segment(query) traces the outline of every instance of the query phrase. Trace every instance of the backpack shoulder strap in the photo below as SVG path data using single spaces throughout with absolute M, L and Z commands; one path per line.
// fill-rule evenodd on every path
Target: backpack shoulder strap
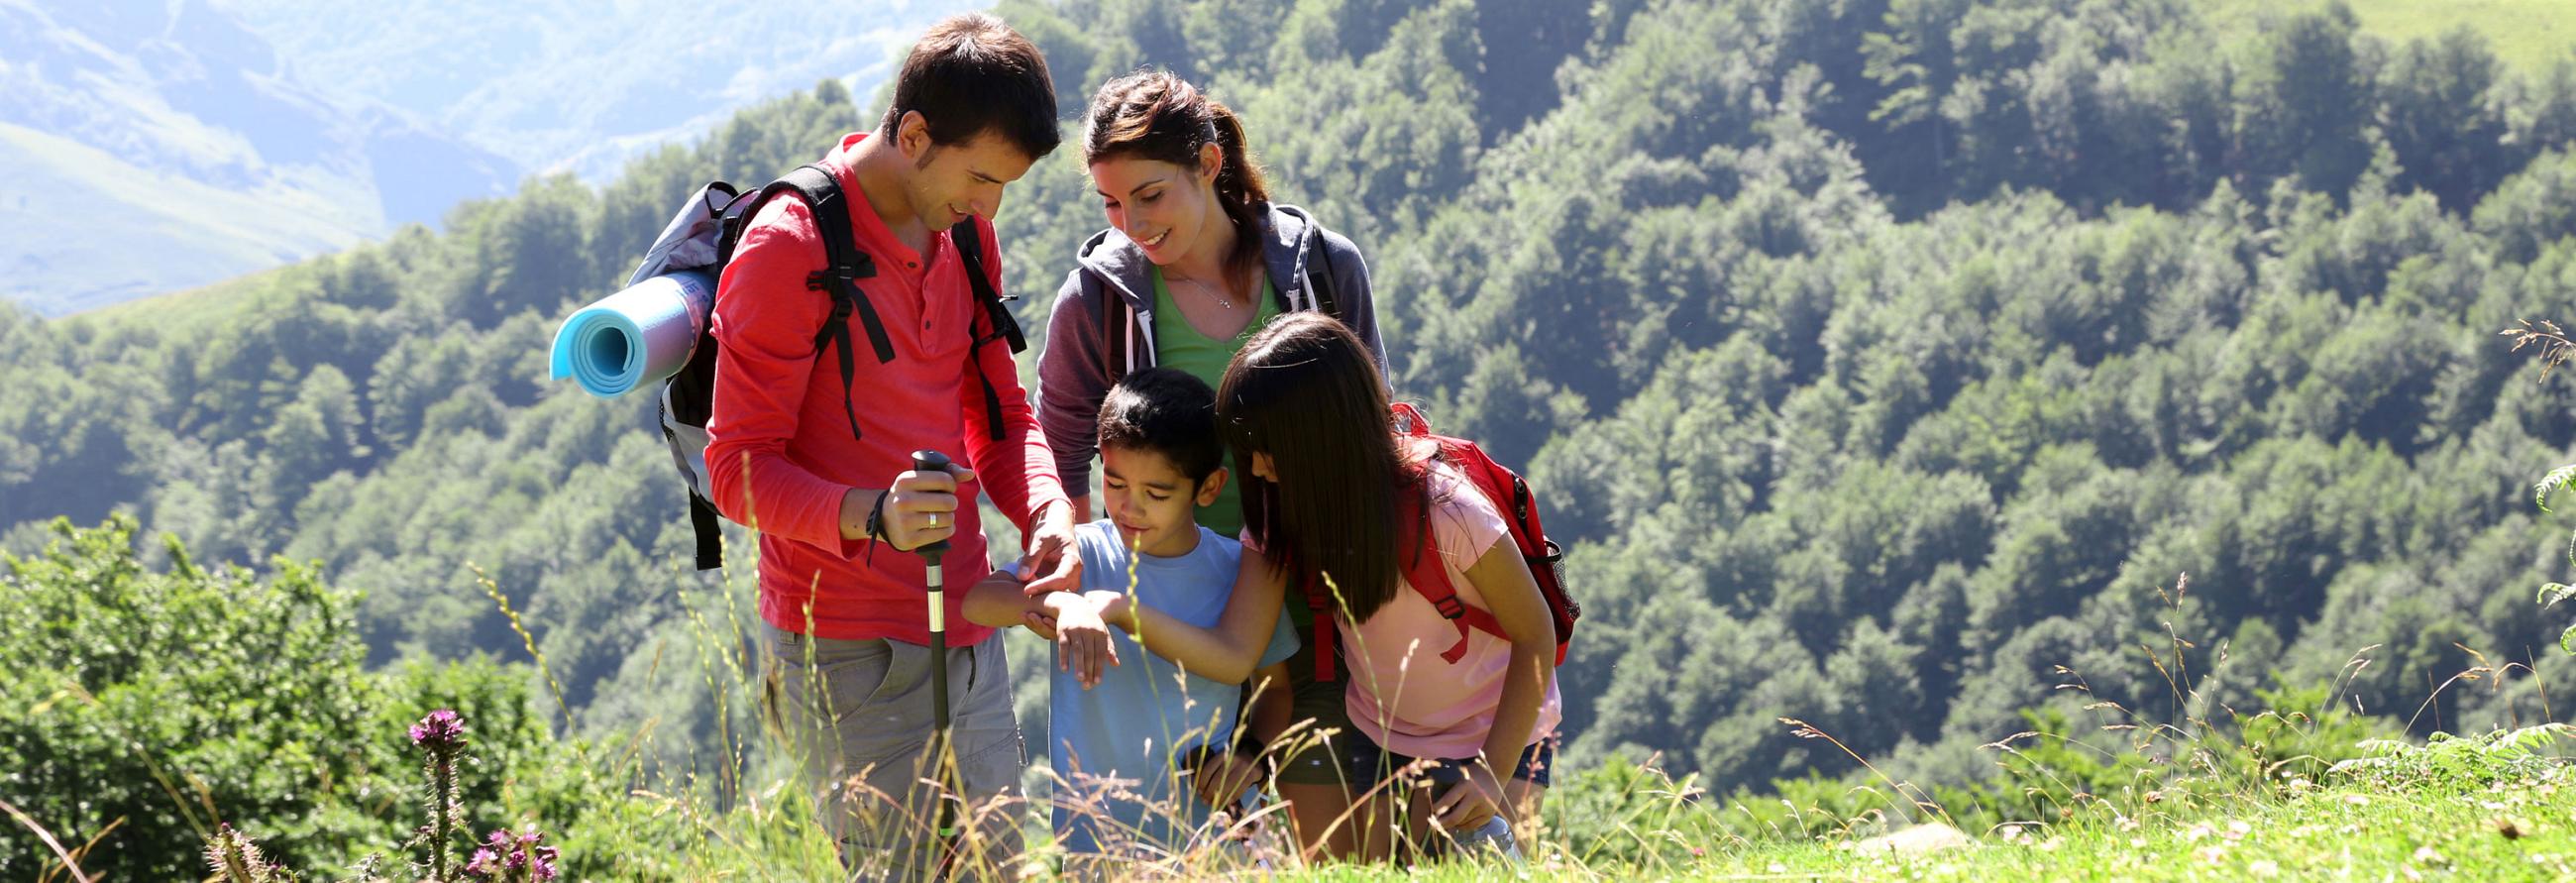
M 834 352 L 845 391 L 844 412 L 854 439 L 861 434 L 846 392 L 854 382 L 855 372 L 847 319 L 854 313 L 859 316 L 879 363 L 892 361 L 895 354 L 890 337 L 857 281 L 875 276 L 873 259 L 855 244 L 837 175 L 817 164 L 805 164 L 738 201 L 740 211 L 727 207 L 728 220 L 718 248 L 721 262 L 729 265 L 742 236 L 761 206 L 777 195 L 791 193 L 805 203 L 826 252 L 826 267 L 808 274 L 805 288 L 829 295 L 832 310 L 813 337 L 818 358 L 827 349 Z
M 798 167 L 770 186 L 791 188 L 807 205 L 826 250 L 827 268 L 809 275 L 807 289 L 825 291 L 834 298 L 836 319 L 845 319 L 853 309 L 859 316 L 879 363 L 891 362 L 896 354 L 881 320 L 856 282 L 876 275 L 872 258 L 857 247 L 837 175 L 817 163 Z M 838 336 L 847 337 L 845 329 Z
M 986 269 L 982 238 L 983 222 L 970 215 L 965 222 L 951 228 L 951 243 L 958 251 L 975 298 L 982 307 L 991 330 L 990 334 L 974 334 L 968 360 L 974 363 L 982 389 L 987 420 L 986 434 L 991 440 L 1000 441 L 1005 437 L 1004 418 L 1000 394 L 991 377 L 983 371 L 978 354 L 982 345 L 995 340 L 1006 341 L 1013 356 L 1025 351 L 1027 345 L 1021 329 L 1004 302 L 1014 299 L 1002 296 L 995 288 Z
M 1445 661 L 1455 665 L 1466 653 L 1469 628 L 1482 630 L 1499 637 L 1509 637 L 1489 611 L 1468 604 L 1459 597 L 1444 565 L 1445 559 L 1440 550 L 1427 499 L 1409 496 L 1398 507 L 1399 517 L 1411 527 L 1399 530 L 1399 536 L 1418 537 L 1418 542 L 1409 544 L 1416 550 L 1404 573 L 1405 582 L 1457 628 L 1457 640 L 1439 656 Z
M 1105 375 L 1112 385 L 1127 373 L 1130 363 L 1129 349 L 1132 345 L 1129 323 L 1134 322 L 1134 312 L 1123 298 L 1104 284 L 1099 286 L 1100 328 Z
M 1006 305 L 1017 298 L 1000 294 L 991 281 L 982 242 L 984 222 L 970 215 L 965 222 L 952 229 L 951 241 L 958 250 L 969 277 L 969 284 L 991 323 L 994 336 L 1007 341 L 1014 355 L 1027 351 L 1027 343 L 1022 330 Z

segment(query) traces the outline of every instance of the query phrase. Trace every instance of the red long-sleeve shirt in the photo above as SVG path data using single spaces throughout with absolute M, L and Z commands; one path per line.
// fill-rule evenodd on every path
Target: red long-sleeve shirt
M 928 642 L 925 566 L 916 554 L 840 538 L 842 496 L 852 488 L 884 489 L 909 467 L 915 449 L 938 449 L 975 470 L 975 480 L 963 487 L 951 549 L 943 559 L 951 646 L 979 643 L 993 631 L 962 616 L 963 590 L 990 570 L 976 507 L 969 502 L 979 487 L 1026 532 L 1038 507 L 1066 499 L 1047 444 L 1031 413 L 1008 346 L 998 341 L 975 347 L 971 322 L 979 309 L 949 232 L 933 235 L 927 257 L 904 245 L 873 211 L 847 160 L 865 133 L 848 135 L 824 162 L 839 177 L 857 246 L 874 259 L 876 275 L 858 283 L 891 338 L 897 358 L 880 364 L 855 310 L 848 320 L 855 376 L 845 394 L 835 355 L 818 354 L 814 337 L 831 312 L 828 294 L 806 289 L 807 276 L 825 265 L 825 250 L 802 200 L 781 196 L 759 208 L 718 284 L 712 333 L 720 345 L 706 455 L 719 511 L 760 531 L 759 614 L 780 629 L 830 638 Z M 976 364 L 993 380 L 1002 402 L 1002 438 L 992 439 Z M 987 268 L 997 289 L 1001 284 L 998 244 L 983 224 Z M 842 406 L 847 393 L 861 435 L 854 439 Z

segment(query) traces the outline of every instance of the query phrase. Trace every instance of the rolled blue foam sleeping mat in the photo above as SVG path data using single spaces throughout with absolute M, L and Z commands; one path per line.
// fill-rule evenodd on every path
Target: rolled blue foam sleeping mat
M 573 378 L 587 393 L 604 398 L 619 396 L 669 377 L 686 364 L 710 314 L 716 280 L 703 271 L 679 271 L 656 276 L 603 298 L 571 314 L 559 328 L 551 347 L 550 374 L 554 379 Z

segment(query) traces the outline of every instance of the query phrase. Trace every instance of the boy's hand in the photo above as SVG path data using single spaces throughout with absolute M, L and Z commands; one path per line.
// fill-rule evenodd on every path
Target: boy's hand
M 1053 612 L 1060 670 L 1071 671 L 1085 690 L 1097 686 L 1104 665 L 1115 666 L 1119 664 L 1108 627 L 1102 620 L 1098 607 L 1087 599 L 1068 593 L 1051 593 L 1046 600 L 1046 607 Z
M 1195 795 L 1210 807 L 1222 809 L 1231 805 L 1248 789 L 1258 783 L 1261 772 L 1260 765 L 1254 760 L 1230 751 L 1208 750 L 1197 753 L 1192 785 Z

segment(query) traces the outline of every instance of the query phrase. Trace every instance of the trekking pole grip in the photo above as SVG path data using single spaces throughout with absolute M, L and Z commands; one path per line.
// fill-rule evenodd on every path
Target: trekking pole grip
M 937 450 L 916 450 L 912 455 L 913 467 L 916 472 L 949 472 L 951 460 Z M 918 546 L 912 551 L 923 556 L 933 567 L 937 566 L 938 556 L 943 555 L 949 548 L 949 542 L 944 539 Z

